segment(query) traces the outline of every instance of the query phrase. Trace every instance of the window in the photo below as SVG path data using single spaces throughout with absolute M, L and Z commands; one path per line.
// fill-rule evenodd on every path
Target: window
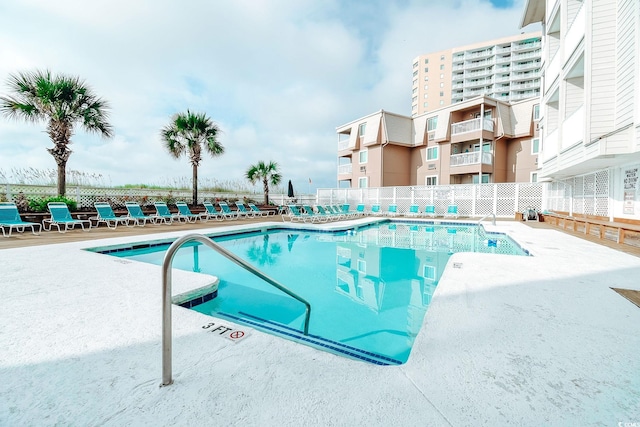
M 531 154 L 538 154 L 540 151 L 540 139 L 538 138 L 534 138 L 531 142 Z
M 417 70 L 413 72 L 413 75 L 414 77 L 418 75 L 418 71 Z
M 442 105 L 444 105 L 444 100 L 440 100 L 439 104 Z
M 358 135 L 361 137 L 365 135 L 366 125 L 366 123 L 361 123 L 359 126 L 359 130 Z
M 445 56 L 443 55 L 441 55 L 440 60 L 444 60 Z
M 367 163 L 368 159 L 368 150 L 363 150 L 359 152 L 359 163 L 361 164 L 363 164 Z
M 444 92 L 442 91 L 440 91 L 440 97 L 443 97 L 444 96 Z
M 444 74 L 442 72 L 440 75 L 440 79 L 443 79 L 444 78 Z
M 426 102 L 424 102 L 423 107 L 426 107 L 424 108 L 428 107 L 428 103 Z
M 530 182 L 534 183 L 538 182 L 538 173 L 536 172 L 531 172 L 530 175 Z
M 491 182 L 490 181 L 490 175 L 488 174 L 482 174 L 482 182 L 483 184 Z M 478 184 L 479 177 L 478 174 L 474 174 L 473 177 L 473 184 Z
M 429 59 L 428 58 L 424 60 L 424 63 L 427 64 L 429 63 Z
M 424 79 L 426 81 L 430 80 L 429 79 L 428 76 L 425 76 Z
M 428 98 L 428 94 L 424 94 L 424 97 L 425 99 Z
M 425 73 L 429 72 L 428 71 L 428 67 L 425 67 L 424 70 Z
M 442 81 L 440 84 L 441 89 L 442 88 L 444 87 L 444 83 Z
M 367 188 L 368 186 L 368 178 L 366 177 L 360 177 L 358 181 L 358 188 Z
M 441 64 L 440 66 L 440 70 L 444 70 L 444 64 Z
M 435 176 L 426 176 L 425 179 L 425 185 L 428 186 L 433 186 L 437 185 L 437 176 L 433 175 Z
M 438 146 L 434 147 L 427 148 L 427 160 L 437 160 L 438 158 Z
M 535 104 L 533 108 L 533 117 L 534 121 L 539 120 L 540 118 L 540 106 L 539 104 Z
M 434 117 L 432 117 L 427 120 L 427 131 L 431 131 L 436 129 L 437 125 L 437 121 L 438 117 L 436 116 Z
M 425 85 L 424 88 L 426 91 L 428 89 L 428 85 Z

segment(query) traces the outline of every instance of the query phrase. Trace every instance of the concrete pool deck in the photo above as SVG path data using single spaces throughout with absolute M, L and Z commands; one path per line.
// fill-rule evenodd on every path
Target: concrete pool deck
M 463 253 L 453 255 L 440 281 L 407 364 L 383 367 L 351 360 L 253 330 L 240 343 L 221 338 L 202 327 L 217 319 L 181 307 L 173 306 L 173 385 L 161 388 L 161 267 L 91 253 L 82 248 L 181 236 L 185 231 L 53 244 L 0 250 L 0 426 L 32 425 L 386 425 L 614 425 L 640 422 L 640 309 L 610 288 L 640 290 L 640 258 L 552 230 L 531 228 L 520 222 L 500 222 L 486 229 L 507 233 L 532 253 L 533 257 Z M 174 270 L 173 281 L 176 287 L 204 285 L 212 277 Z M 243 226 L 227 222 L 222 227 L 232 229 Z

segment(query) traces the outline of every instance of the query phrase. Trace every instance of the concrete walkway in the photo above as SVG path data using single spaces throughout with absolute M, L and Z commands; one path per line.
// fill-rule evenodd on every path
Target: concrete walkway
M 161 388 L 161 312 L 160 267 L 87 252 L 83 248 L 179 236 L 186 231 L 71 242 L 0 250 L 0 426 L 52 425 L 152 425 L 156 426 L 233 425 L 251 426 L 326 425 L 408 426 L 421 425 L 487 426 L 506 425 L 615 425 L 640 421 L 640 309 L 609 288 L 640 289 L 640 258 L 552 230 L 535 229 L 518 222 L 500 222 L 486 228 L 507 233 L 532 253 L 532 257 L 463 253 L 452 256 L 439 284 L 407 364 L 393 367 L 380 367 L 336 356 L 254 330 L 240 343 L 221 338 L 202 328 L 215 319 L 180 307 L 173 307 L 173 385 Z M 172 273 L 177 290 L 210 283 L 210 276 L 180 271 Z M 221 223 L 224 228 L 243 227 L 234 223 Z

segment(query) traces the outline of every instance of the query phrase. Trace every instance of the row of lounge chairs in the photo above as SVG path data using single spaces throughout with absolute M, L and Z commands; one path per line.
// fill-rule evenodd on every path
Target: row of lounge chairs
M 415 204 L 410 206 L 409 210 L 399 214 L 396 204 L 390 204 L 387 211 L 381 211 L 379 204 L 374 204 L 368 211 L 364 204 L 358 204 L 355 210 L 351 210 L 349 204 L 341 205 L 316 205 L 315 208 L 308 205 L 287 205 L 287 207 L 281 214 L 283 221 L 320 223 L 335 220 L 351 219 L 364 216 L 385 216 L 394 217 L 398 216 L 411 217 L 426 217 L 435 218 L 442 215 L 445 218 L 459 218 L 458 205 L 449 205 L 447 211 L 440 215 L 437 213 L 434 205 L 428 205 L 421 211 L 419 205 Z
M 171 224 L 175 222 L 184 222 L 207 221 L 211 219 L 222 221 L 226 219 L 233 220 L 245 218 L 252 218 L 270 215 L 274 212 L 259 209 L 254 203 L 248 203 L 246 207 L 242 202 L 236 202 L 236 210 L 232 210 L 226 202 L 219 202 L 219 210 L 210 202 L 203 202 L 204 212 L 198 213 L 192 213 L 186 202 L 176 202 L 178 213 L 172 213 L 165 202 L 154 202 L 156 213 L 149 215 L 144 213 L 139 204 L 134 202 L 126 202 L 127 215 L 117 216 L 108 202 L 99 202 L 93 203 L 98 215 L 85 219 L 79 219 L 73 218 L 66 204 L 61 202 L 50 202 L 47 206 L 51 217 L 43 220 L 43 224 L 23 221 L 15 204 L 10 202 L 2 202 L 0 206 L 0 228 L 4 237 L 10 237 L 13 231 L 23 232 L 27 229 L 31 229 L 32 233 L 37 235 L 44 229 L 49 232 L 54 226 L 62 233 L 79 226 L 85 231 L 104 223 L 109 229 L 115 229 L 122 224 L 129 227 L 146 225 L 147 223 L 160 224 Z

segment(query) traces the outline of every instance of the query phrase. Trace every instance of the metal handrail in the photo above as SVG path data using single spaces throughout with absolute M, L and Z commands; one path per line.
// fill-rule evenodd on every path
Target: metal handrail
M 493 218 L 492 223 L 495 227 L 496 223 L 496 215 L 493 213 L 483 216 L 480 220 L 479 219 L 477 223 L 479 226 L 482 221 L 490 216 L 494 217 Z
M 171 299 L 171 265 L 175 254 L 182 245 L 191 241 L 197 241 L 211 248 L 248 271 L 259 277 L 286 294 L 301 302 L 306 306 L 306 311 L 303 335 L 308 335 L 309 322 L 311 309 L 310 304 L 304 299 L 291 291 L 273 279 L 261 272 L 245 261 L 205 236 L 200 234 L 188 234 L 174 241 L 168 249 L 164 257 L 162 268 L 162 287 L 163 291 L 162 302 L 163 321 L 162 324 L 162 361 L 163 373 L 161 386 L 167 386 L 173 383 L 172 376 L 172 354 Z

